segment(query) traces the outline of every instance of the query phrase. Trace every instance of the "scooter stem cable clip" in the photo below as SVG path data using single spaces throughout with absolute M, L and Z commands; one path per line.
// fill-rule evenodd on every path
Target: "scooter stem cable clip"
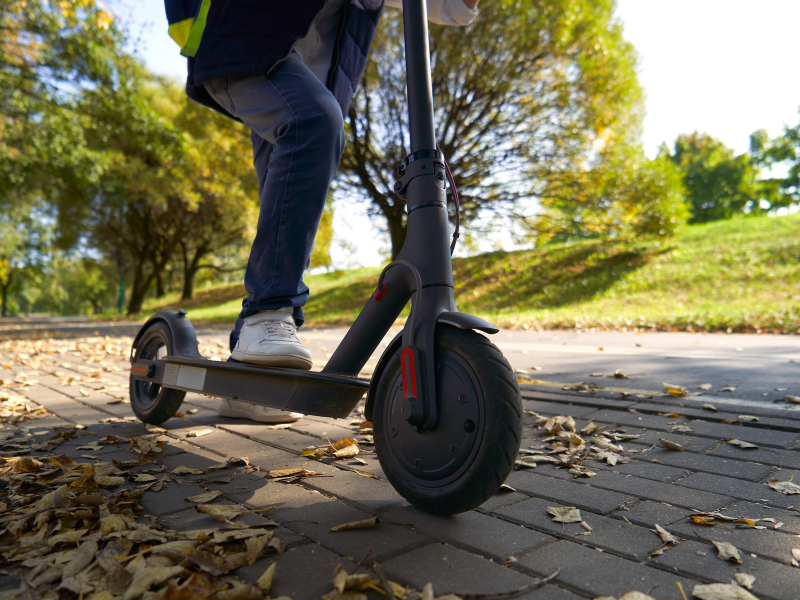
M 395 181 L 393 189 L 396 194 L 401 198 L 405 199 L 406 194 L 409 183 L 415 178 L 422 175 L 435 175 L 437 184 L 441 189 L 445 189 L 445 165 L 443 153 L 438 150 L 432 149 L 430 150 L 421 150 L 407 156 L 403 162 L 398 166 L 398 173 L 401 177 Z

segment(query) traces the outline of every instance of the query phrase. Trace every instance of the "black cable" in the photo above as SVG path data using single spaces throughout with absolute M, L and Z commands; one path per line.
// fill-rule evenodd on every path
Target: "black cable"
M 459 234 L 460 226 L 460 202 L 456 186 L 447 160 L 437 142 L 437 150 L 442 153 L 442 157 L 444 161 L 446 171 L 454 197 L 456 209 L 456 220 L 455 229 L 452 237 L 452 241 L 450 247 L 451 257 L 452 255 L 457 241 L 460 236 Z

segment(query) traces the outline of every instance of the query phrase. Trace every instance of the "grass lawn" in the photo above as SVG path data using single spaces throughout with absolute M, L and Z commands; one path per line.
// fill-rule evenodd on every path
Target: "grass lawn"
M 474 313 L 504 327 L 571 328 L 632 328 L 692 330 L 775 331 L 800 333 L 800 213 L 783 217 L 745 217 L 686 228 L 678 239 L 667 244 L 590 241 L 545 246 L 537 249 L 512 252 L 494 252 L 453 261 L 457 305 L 460 311 Z M 368 268 L 310 276 L 305 280 L 312 292 L 305 310 L 309 325 L 350 324 L 374 289 L 381 268 Z M 177 294 L 146 302 L 142 318 L 166 307 L 186 307 L 193 322 L 233 323 L 240 309 L 244 290 L 239 284 L 196 291 L 193 301 L 181 302 Z

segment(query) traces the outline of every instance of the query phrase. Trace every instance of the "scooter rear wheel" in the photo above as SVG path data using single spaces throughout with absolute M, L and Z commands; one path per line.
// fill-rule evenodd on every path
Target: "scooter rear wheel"
M 437 329 L 435 344 L 436 383 L 439 411 L 438 425 L 431 431 L 421 431 L 407 422 L 400 411 L 403 396 L 400 354 L 399 349 L 388 363 L 378 382 L 373 418 L 374 439 L 379 460 L 386 476 L 398 492 L 412 504 L 425 511 L 438 514 L 454 514 L 474 509 L 496 493 L 511 471 L 521 442 L 522 426 L 522 410 L 519 388 L 510 366 L 498 348 L 479 333 L 440 325 Z
M 130 399 L 133 412 L 143 423 L 160 424 L 174 416 L 184 399 L 186 392 L 181 390 L 166 388 L 158 384 L 136 379 L 131 373 L 130 382 Z M 140 358 L 148 360 L 158 360 L 170 354 L 174 354 L 174 344 L 170 329 L 165 323 L 158 321 L 151 324 L 139 339 L 135 349 L 134 362 Z

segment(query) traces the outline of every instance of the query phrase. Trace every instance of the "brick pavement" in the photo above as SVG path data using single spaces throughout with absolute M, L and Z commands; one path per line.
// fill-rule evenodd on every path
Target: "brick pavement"
M 269 518 L 277 522 L 284 553 L 239 570 L 236 575 L 253 582 L 271 560 L 278 564 L 272 595 L 286 594 L 296 600 L 318 598 L 329 589 L 332 570 L 340 562 L 351 571 L 380 561 L 387 577 L 419 591 L 430 581 L 437 595 L 452 592 L 463 596 L 561 600 L 615 596 L 637 589 L 659 599 L 680 599 L 679 581 L 688 594 L 695 583 L 729 582 L 738 571 L 757 576 L 752 591 L 760 599 L 793 600 L 800 598 L 800 568 L 792 565 L 792 549 L 800 547 L 800 496 L 781 495 L 764 484 L 771 479 L 789 479 L 800 472 L 800 421 L 767 414 L 757 422 L 731 423 L 741 411 L 719 404 L 719 414 L 646 400 L 602 398 L 587 394 L 523 392 L 524 408 L 546 416 L 573 414 L 579 428 L 590 422 L 615 425 L 643 437 L 624 443 L 632 462 L 614 466 L 588 463 L 598 475 L 579 479 L 551 465 L 513 472 L 508 482 L 515 490 L 502 492 L 474 512 L 448 517 L 431 516 L 411 507 L 389 485 L 374 454 L 361 454 L 366 466 L 349 460 L 327 465 L 300 457 L 301 449 L 355 434 L 353 419 L 306 418 L 288 428 L 274 428 L 245 421 L 219 418 L 213 410 L 217 401 L 189 393 L 181 409 L 186 415 L 163 424 L 166 449 L 157 462 L 171 470 L 182 465 L 204 470 L 230 456 L 247 456 L 254 469 L 228 469 L 212 475 L 176 476 L 158 492 L 147 491 L 142 505 L 160 524 L 184 530 L 218 526 L 209 516 L 196 514 L 186 497 L 211 489 L 223 492 L 215 502 L 271 510 L 239 516 L 240 521 L 255 525 Z M 85 374 L 93 365 L 82 364 L 80 355 L 63 354 L 25 374 L 39 384 L 12 388 L 52 413 L 44 419 L 18 424 L 38 439 L 46 439 L 55 426 L 85 425 L 75 438 L 56 450 L 75 458 L 87 455 L 103 460 L 131 458 L 127 444 L 105 445 L 97 453 L 78 448 L 109 433 L 125 439 L 148 432 L 129 416 L 129 404 L 108 404 L 115 400 L 102 390 L 113 384 L 127 386 L 127 366 L 122 356 L 117 361 L 120 371 L 104 373 L 105 384 L 65 386 L 55 372 Z M 774 521 L 758 521 L 759 529 L 728 523 L 711 527 L 692 524 L 685 517 L 693 510 L 720 510 L 727 515 Z M 578 506 L 591 534 L 578 524 L 555 524 L 546 513 L 547 506 Z M 324 474 L 291 484 L 272 481 L 266 471 L 299 466 Z M 741 550 L 743 561 L 740 565 L 719 560 L 711 541 L 728 541 Z M 382 520 L 375 528 L 331 533 L 331 526 L 376 515 Z M 682 541 L 676 546 L 652 557 L 662 543 L 653 530 L 658 523 Z M 523 449 L 542 437 L 529 417 Z M 657 443 L 663 437 L 683 444 L 684 453 L 667 450 Z M 759 449 L 745 450 L 725 443 L 732 438 L 753 442 Z M 185 433 L 204 426 L 214 431 L 201 437 L 187 438 Z M 0 368 L 13 378 L 23 367 Z M 0 591 L 11 585 L 0 578 Z M 369 598 L 383 597 L 370 591 Z

